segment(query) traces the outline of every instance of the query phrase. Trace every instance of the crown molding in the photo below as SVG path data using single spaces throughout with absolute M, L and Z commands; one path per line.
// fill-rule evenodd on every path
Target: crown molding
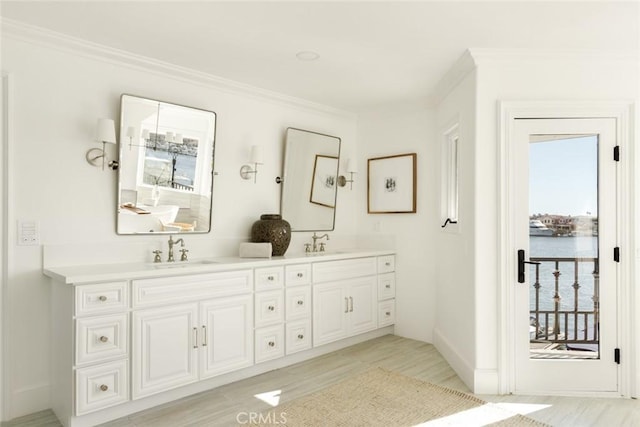
M 477 65 L 475 59 L 470 50 L 466 50 L 463 54 L 443 77 L 438 83 L 429 98 L 429 103 L 434 107 L 441 103 L 452 90 L 467 77 L 470 73 L 476 69 Z
M 0 18 L 0 27 L 3 39 L 5 37 L 46 47 L 104 62 L 154 74 L 184 82 L 198 85 L 230 93 L 284 104 L 295 107 L 344 117 L 353 118 L 357 116 L 355 112 L 345 110 L 272 91 L 166 62 L 70 36 L 57 32 L 5 18 Z
M 623 62 L 637 64 L 640 59 L 639 53 L 631 50 L 600 50 L 578 49 L 506 49 L 470 48 L 462 55 L 439 82 L 430 97 L 430 104 L 436 106 L 445 99 L 448 94 L 470 73 L 477 68 L 492 63 L 526 63 L 532 61 L 551 61 L 574 62 L 596 61 L 602 63 Z

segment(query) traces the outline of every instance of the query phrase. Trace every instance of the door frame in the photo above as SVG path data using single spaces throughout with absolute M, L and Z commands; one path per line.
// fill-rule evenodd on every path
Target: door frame
M 497 265 L 498 271 L 499 326 L 498 336 L 499 350 L 498 371 L 500 395 L 515 392 L 515 349 L 513 319 L 515 315 L 513 286 L 516 282 L 515 220 L 513 210 L 515 195 L 515 168 L 513 162 L 514 127 L 516 119 L 593 118 L 616 118 L 616 136 L 621 154 L 617 172 L 617 239 L 620 250 L 620 263 L 618 267 L 618 317 L 617 321 L 618 341 L 622 356 L 618 374 L 619 394 L 626 397 L 635 397 L 637 393 L 635 350 L 633 346 L 637 321 L 631 309 L 634 301 L 639 295 L 634 292 L 630 285 L 636 259 L 634 210 L 633 187 L 630 166 L 635 155 L 631 141 L 631 114 L 633 103 L 628 101 L 498 101 L 498 149 L 499 179 L 498 186 L 499 208 L 498 215 L 499 245 Z M 574 395 L 596 395 L 592 391 Z

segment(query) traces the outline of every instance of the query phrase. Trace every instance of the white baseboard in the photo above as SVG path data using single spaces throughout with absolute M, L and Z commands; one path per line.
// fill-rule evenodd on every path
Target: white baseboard
M 11 403 L 7 416 L 8 420 L 15 418 L 41 411 L 50 408 L 50 389 L 49 384 L 42 384 L 34 386 L 18 389 L 12 392 L 10 401 Z
M 473 391 L 474 389 L 475 375 L 473 365 L 466 360 L 452 344 L 451 342 L 446 339 L 438 328 L 434 328 L 433 335 L 433 343 L 436 348 L 466 385 Z
M 461 379 L 473 393 L 480 394 L 498 394 L 499 378 L 497 369 L 475 369 L 473 365 L 464 357 L 460 353 L 451 342 L 444 337 L 439 329 L 435 328 L 433 334 L 433 344 Z

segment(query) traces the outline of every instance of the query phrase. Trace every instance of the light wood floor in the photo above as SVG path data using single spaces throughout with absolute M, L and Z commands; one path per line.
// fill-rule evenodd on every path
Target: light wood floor
M 103 427 L 171 427 L 204 426 L 209 427 L 238 425 L 237 414 L 266 411 L 272 407 L 258 399 L 254 395 L 281 389 L 281 402 L 285 402 L 321 389 L 376 366 L 433 383 L 469 392 L 464 384 L 432 345 L 391 335 L 387 335 L 304 362 L 231 384 L 125 417 L 103 425 Z M 555 397 L 541 396 L 495 396 L 479 395 L 484 400 L 490 402 L 518 403 L 547 406 L 527 416 L 554 426 L 566 427 L 571 426 L 640 426 L 640 404 L 637 400 L 620 399 Z M 43 411 L 2 424 L 2 427 L 50 427 L 61 426 L 51 411 Z

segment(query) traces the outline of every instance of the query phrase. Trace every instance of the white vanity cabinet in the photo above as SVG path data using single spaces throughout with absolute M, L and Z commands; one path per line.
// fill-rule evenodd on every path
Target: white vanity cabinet
M 215 273 L 181 277 L 136 280 L 132 281 L 134 300 L 132 319 L 132 398 L 137 399 L 217 375 L 253 365 L 253 308 L 251 291 L 253 275 L 251 269 L 233 272 Z M 221 298 L 221 294 L 240 294 Z
M 284 323 L 285 319 L 284 290 L 285 275 L 283 265 L 274 267 L 260 268 L 255 269 L 255 294 L 254 298 L 255 310 L 255 363 L 260 363 L 285 356 L 285 334 Z
M 378 257 L 378 286 L 378 327 L 382 328 L 391 325 L 395 324 L 395 293 L 396 289 L 395 272 L 395 256 L 392 255 Z
M 289 355 L 312 348 L 312 331 L 311 327 L 312 323 L 311 319 L 312 311 L 311 274 L 311 263 L 289 265 L 285 267 L 285 300 L 286 328 L 285 330 L 286 354 Z
M 218 262 L 168 265 L 128 264 L 46 268 L 44 273 L 52 278 L 52 408 L 65 427 L 86 427 L 100 424 L 150 407 L 330 352 L 355 343 L 393 332 L 395 317 L 395 257 L 391 251 L 369 251 L 338 254 L 304 255 L 263 260 L 225 259 Z
M 351 336 L 372 330 L 377 328 L 377 313 L 378 309 L 377 290 L 377 261 L 375 257 L 364 258 L 336 261 L 313 263 L 313 345 L 318 346 Z

